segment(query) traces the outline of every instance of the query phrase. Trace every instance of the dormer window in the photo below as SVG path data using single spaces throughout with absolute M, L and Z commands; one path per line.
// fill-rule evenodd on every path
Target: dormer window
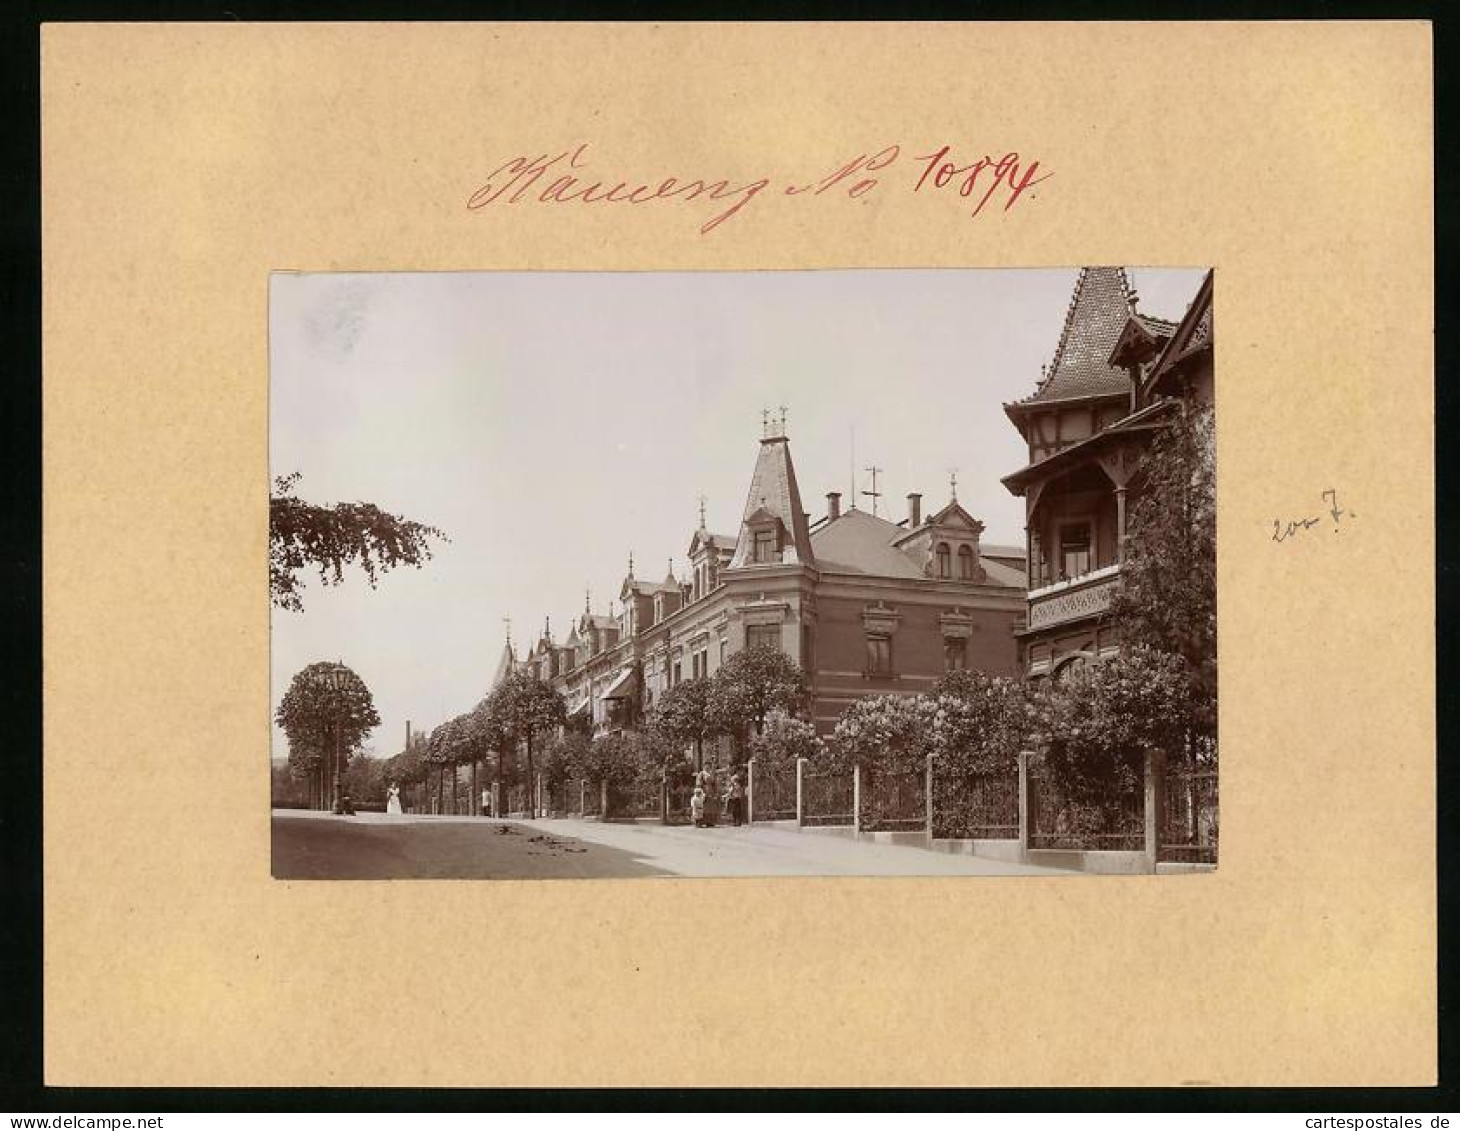
M 777 535 L 775 529 L 762 529 L 754 532 L 753 555 L 753 561 L 757 564 L 769 564 L 779 561 L 779 552 Z
M 951 551 L 947 543 L 939 543 L 936 552 L 937 577 L 946 579 L 952 577 Z
M 665 615 L 664 602 L 664 598 L 662 594 L 658 594 L 654 597 L 653 608 L 653 620 L 656 625 L 663 620 Z
M 959 576 L 961 580 L 970 581 L 976 579 L 975 560 L 972 547 L 965 545 L 958 550 L 959 570 Z

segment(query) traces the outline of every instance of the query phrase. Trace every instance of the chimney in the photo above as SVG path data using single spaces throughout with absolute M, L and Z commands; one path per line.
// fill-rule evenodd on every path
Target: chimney
M 910 529 L 915 528 L 921 524 L 921 493 L 909 493 L 907 497 L 908 503 L 908 524 Z
M 841 492 L 830 492 L 826 494 L 827 504 L 827 512 L 829 520 L 834 520 L 840 517 L 841 509 Z

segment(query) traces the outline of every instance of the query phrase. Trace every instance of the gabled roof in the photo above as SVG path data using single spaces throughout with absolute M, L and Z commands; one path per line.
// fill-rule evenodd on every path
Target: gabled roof
M 913 539 L 928 526 L 962 526 L 976 533 L 982 533 L 984 525 L 965 510 L 955 499 L 939 511 L 929 516 L 921 526 L 906 528 L 895 542 L 900 545 Z
M 754 550 L 748 523 L 766 516 L 774 517 L 783 524 L 787 535 L 781 561 L 785 564 L 815 564 L 807 525 L 786 437 L 774 436 L 762 440 L 748 495 L 734 556 L 728 568 L 738 568 L 753 564 Z
M 1146 314 L 1130 311 L 1124 326 L 1118 335 L 1108 360 L 1112 366 L 1124 368 L 1133 362 L 1148 361 L 1170 338 L 1177 324 Z
M 1185 315 L 1151 368 L 1146 385 L 1147 392 L 1159 392 L 1166 376 L 1180 367 L 1187 359 L 1212 349 L 1214 338 L 1212 304 L 1214 272 L 1210 269 L 1204 278 Z
M 1130 305 L 1131 290 L 1124 267 L 1085 267 L 1080 270 L 1052 363 L 1034 394 L 1004 407 L 1012 417 L 1024 409 L 1052 402 L 1130 394 L 1128 374 L 1110 364 L 1111 353 L 1133 312 Z M 1153 328 L 1164 321 L 1146 317 Z
M 733 550 L 737 540 L 737 535 L 713 533 L 701 528 L 694 533 L 688 552 L 690 556 L 694 556 L 702 546 L 708 546 Z

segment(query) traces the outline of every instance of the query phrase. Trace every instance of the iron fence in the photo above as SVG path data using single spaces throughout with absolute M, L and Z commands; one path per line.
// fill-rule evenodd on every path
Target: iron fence
M 1217 859 L 1219 822 L 1217 767 L 1208 765 L 1168 764 L 1164 792 L 1164 807 L 1158 858 L 1165 861 L 1215 864 Z
M 935 759 L 934 781 L 933 832 L 934 837 L 981 839 L 1018 839 L 1020 830 L 1019 803 L 1019 779 L 1017 774 L 987 775 L 963 774 L 939 776 Z
M 574 817 L 582 815 L 583 795 L 580 779 L 568 779 L 551 786 L 547 791 L 547 805 L 550 815 L 560 817 Z
M 1144 788 L 1139 782 L 1112 790 L 1111 795 L 1098 801 L 1078 802 L 1066 798 L 1045 770 L 1031 766 L 1030 848 L 1060 849 L 1142 851 L 1145 847 Z
M 808 826 L 849 826 L 854 824 L 854 788 L 853 775 L 850 770 L 843 772 L 823 770 L 813 770 L 808 767 L 803 771 L 802 788 L 802 823 Z
M 626 783 L 609 783 L 609 808 L 608 817 L 625 819 L 658 818 L 662 816 L 662 779 L 655 777 L 651 778 L 646 776 Z
M 793 820 L 796 816 L 797 807 L 796 794 L 796 773 L 794 767 L 762 765 L 757 761 L 753 773 L 753 810 L 749 816 L 756 821 Z
M 871 771 L 863 767 L 861 784 L 861 827 L 868 831 L 918 831 L 926 829 L 926 774 L 923 770 Z

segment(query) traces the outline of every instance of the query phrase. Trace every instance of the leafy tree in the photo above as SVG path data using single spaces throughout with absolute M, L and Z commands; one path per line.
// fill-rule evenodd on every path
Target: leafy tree
M 933 709 L 930 750 L 939 757 L 941 767 L 962 776 L 1011 772 L 1016 768 L 1018 752 L 1031 746 L 1037 718 L 1024 684 L 1018 681 L 971 670 L 956 670 L 945 675 L 925 695 Z
M 587 757 L 590 738 L 579 730 L 567 730 L 560 736 L 555 737 L 544 747 L 541 770 L 545 784 L 551 789 L 575 777 L 587 776 L 582 773 Z
M 752 738 L 750 745 L 751 754 L 758 762 L 774 768 L 794 766 L 799 758 L 819 760 L 823 755 L 824 745 L 812 723 L 780 709 L 768 712 L 761 732 Z
M 837 760 L 846 765 L 857 764 L 874 773 L 919 770 L 928 751 L 935 712 L 932 703 L 922 696 L 879 695 L 862 698 L 848 707 L 837 724 L 832 737 L 832 744 Z
M 1213 419 L 1210 408 L 1183 403 L 1154 441 L 1141 464 L 1141 493 L 1129 521 L 1121 584 L 1110 611 L 1120 625 L 1122 646 L 1139 645 L 1182 658 L 1188 689 L 1183 701 L 1167 705 L 1181 718 L 1183 733 L 1169 750 L 1194 756 L 1198 749 L 1214 747 L 1217 716 L 1215 471 Z
M 298 472 L 275 478 L 275 491 L 270 500 L 270 589 L 273 606 L 292 611 L 302 611 L 302 587 L 299 573 L 309 566 L 317 567 L 322 583 L 336 585 L 342 582 L 344 565 L 359 565 L 373 589 L 379 573 L 404 565 L 419 567 L 431 557 L 430 538 L 450 541 L 440 529 L 385 512 L 371 503 L 339 503 L 329 508 L 308 503 L 293 494 L 300 476 Z
M 343 665 L 326 662 L 315 662 L 296 673 L 275 712 L 275 720 L 284 731 L 289 743 L 291 769 L 300 777 L 314 781 L 320 802 L 328 793 L 334 758 L 339 757 L 342 763 L 362 745 L 364 739 L 380 722 L 370 691 L 357 674 Z M 337 689 L 330 683 L 336 669 L 344 673 L 342 685 Z
M 534 777 L 534 741 L 538 736 L 563 724 L 566 717 L 566 707 L 561 695 L 548 684 L 524 672 L 512 672 L 489 694 L 487 711 L 498 733 L 510 744 L 525 743 L 527 780 L 531 790 Z
M 719 720 L 713 708 L 713 685 L 711 680 L 702 678 L 683 681 L 668 688 L 658 699 L 652 725 L 670 741 L 682 745 L 692 743 L 694 747 L 694 764 L 697 769 L 703 764 L 704 742 L 720 734 Z
M 779 649 L 769 646 L 758 646 L 745 649 L 730 656 L 711 679 L 710 716 L 717 731 L 734 736 L 739 748 L 743 751 L 750 730 L 760 733 L 771 710 L 779 709 L 794 713 L 803 703 L 808 692 L 805 672 Z
M 1070 803 L 1096 811 L 1109 808 L 1141 787 L 1147 750 L 1166 749 L 1186 731 L 1183 712 L 1189 691 L 1190 673 L 1181 657 L 1138 644 L 1124 645 L 1116 658 L 1078 669 L 1041 692 L 1041 720 L 1048 728 L 1044 761 L 1060 794 Z
M 598 735 L 574 750 L 577 758 L 576 775 L 596 784 L 605 782 L 611 785 L 629 784 L 639 775 L 641 766 L 640 751 L 631 736 L 632 732 L 616 731 Z

